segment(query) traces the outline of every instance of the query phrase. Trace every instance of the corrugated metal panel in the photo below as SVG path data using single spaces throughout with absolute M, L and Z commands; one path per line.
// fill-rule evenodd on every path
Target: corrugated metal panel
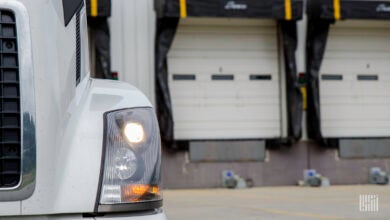
M 154 52 L 155 36 L 156 18 L 154 10 L 154 0 L 113 0 L 112 3 L 111 31 L 112 71 L 119 71 L 119 79 L 129 83 L 137 87 L 154 103 L 155 98 L 154 79 Z
M 332 80 L 328 77 L 320 77 L 320 93 L 322 132 L 324 137 L 390 137 L 390 131 L 390 22 L 374 21 L 342 21 L 331 27 L 330 31 L 324 60 L 321 71 L 321 75 L 335 75 L 342 76 Z
M 265 20 L 226 19 L 201 19 L 185 19 L 181 21 L 171 50 L 168 56 L 169 81 L 172 98 L 175 127 L 175 139 L 240 139 L 273 138 L 281 136 L 281 112 L 279 54 L 276 22 Z M 188 75 L 195 76 L 193 80 L 174 80 L 175 75 Z

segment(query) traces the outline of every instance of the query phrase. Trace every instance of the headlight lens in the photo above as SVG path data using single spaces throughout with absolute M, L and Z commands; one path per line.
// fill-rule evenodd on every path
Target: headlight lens
M 134 175 L 137 169 L 137 159 L 134 153 L 134 152 L 129 149 L 123 148 L 121 148 L 116 150 L 114 161 L 115 165 L 114 169 L 115 169 L 118 178 L 122 180 L 124 180 L 128 179 Z
M 103 169 L 102 189 L 100 197 L 100 204 L 104 205 L 130 203 L 144 202 L 161 200 L 160 189 L 160 180 L 161 150 L 160 135 L 157 120 L 152 108 L 135 108 L 133 109 L 128 109 L 111 112 L 105 114 L 105 138 L 104 142 L 105 150 L 104 149 L 105 157 Z
M 124 128 L 124 134 L 127 139 L 130 143 L 136 144 L 141 143 L 144 139 L 144 130 L 142 125 L 138 123 L 130 122 L 126 124 Z

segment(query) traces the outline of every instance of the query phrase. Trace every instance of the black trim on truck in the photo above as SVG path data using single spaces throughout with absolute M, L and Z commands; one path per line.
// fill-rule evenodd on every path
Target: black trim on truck
M 98 212 L 100 213 L 119 212 L 134 212 L 146 210 L 151 210 L 161 208 L 163 205 L 163 200 L 158 200 L 156 201 L 152 201 L 135 203 L 131 204 L 125 204 L 105 205 L 99 205 L 98 208 Z
M 80 31 L 81 33 L 80 26 L 80 10 L 78 10 L 78 11 L 76 14 L 76 85 L 78 85 L 80 83 L 81 79 L 81 36 Z
M 64 20 L 64 25 L 67 26 L 72 19 L 75 14 L 79 11 L 82 6 L 83 6 L 84 2 L 83 0 L 62 0 L 63 2 Z

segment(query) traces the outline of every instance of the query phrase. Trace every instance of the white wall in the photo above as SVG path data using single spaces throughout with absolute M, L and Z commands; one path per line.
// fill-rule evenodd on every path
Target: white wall
M 306 72 L 306 48 L 307 20 L 307 16 L 308 15 L 304 14 L 303 19 L 297 22 L 298 43 L 297 48 L 296 54 L 297 70 L 298 73 Z M 308 139 L 307 135 L 306 122 L 306 111 L 303 112 L 302 129 L 302 140 L 306 140 Z
M 110 20 L 111 32 L 112 71 L 119 73 L 119 79 L 135 86 L 141 90 L 150 100 L 153 104 L 155 103 L 154 80 L 154 48 L 156 21 L 156 17 L 154 11 L 154 0 L 112 0 L 112 16 Z
M 305 72 L 306 70 L 306 62 L 305 58 L 306 52 L 306 43 L 307 23 L 307 15 L 305 14 L 301 20 L 297 22 L 298 43 L 297 48 L 296 55 L 297 69 L 298 73 Z

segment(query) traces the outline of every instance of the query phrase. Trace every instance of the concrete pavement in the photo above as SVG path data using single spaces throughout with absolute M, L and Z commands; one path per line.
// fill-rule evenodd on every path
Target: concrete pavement
M 168 190 L 164 191 L 164 208 L 167 214 L 168 220 L 192 220 L 199 219 L 203 220 L 220 219 L 229 220 L 276 219 L 281 220 L 290 219 L 299 220 L 310 219 L 333 220 L 356 219 L 377 219 L 390 220 L 390 186 L 368 186 L 333 186 L 325 188 L 291 187 L 269 187 L 238 190 L 213 189 L 203 190 Z M 379 195 L 379 212 L 359 212 L 359 194 Z

